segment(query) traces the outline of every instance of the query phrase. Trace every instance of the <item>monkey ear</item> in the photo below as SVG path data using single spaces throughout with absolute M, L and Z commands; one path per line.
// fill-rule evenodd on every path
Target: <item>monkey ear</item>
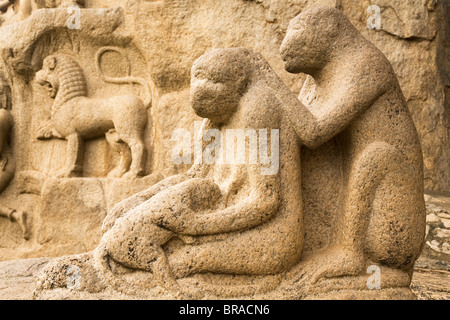
M 50 57 L 48 61 L 48 66 L 50 70 L 54 70 L 55 69 L 57 64 L 57 60 L 56 57 Z

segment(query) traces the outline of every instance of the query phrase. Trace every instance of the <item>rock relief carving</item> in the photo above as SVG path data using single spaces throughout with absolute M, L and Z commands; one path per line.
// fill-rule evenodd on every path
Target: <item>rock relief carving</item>
M 10 144 L 10 136 L 14 121 L 10 111 L 11 109 L 11 91 L 9 86 L 3 73 L 0 73 L 0 193 L 6 189 L 10 183 L 15 173 L 15 160 L 14 160 Z M 8 207 L 8 206 L 0 202 L 0 216 L 8 218 L 12 222 L 18 223 L 22 231 L 24 239 L 28 240 L 30 237 L 30 218 L 26 212 Z
M 81 176 L 83 166 L 83 141 L 105 135 L 112 148 L 120 152 L 121 158 L 119 165 L 107 175 L 114 178 L 123 177 L 136 177 L 144 174 L 144 163 L 146 159 L 146 150 L 143 139 L 144 132 L 147 125 L 147 110 L 151 103 L 150 89 L 143 79 L 129 76 L 122 78 L 115 78 L 102 75 L 104 80 L 111 83 L 138 83 L 145 86 L 147 93 L 146 102 L 134 95 L 126 95 L 113 97 L 106 99 L 98 99 L 88 98 L 86 81 L 83 70 L 75 59 L 65 54 L 53 54 L 44 59 L 42 69 L 36 73 L 36 82 L 45 87 L 50 97 L 54 100 L 51 110 L 51 124 L 46 124 L 39 129 L 38 139 L 62 138 L 67 139 L 67 164 L 57 176 L 62 177 Z M 111 48 L 101 48 L 97 55 L 97 66 L 100 72 L 100 57 L 107 50 L 118 50 Z
M 53 260 L 41 274 L 36 293 L 38 297 L 55 288 L 67 286 L 64 267 L 73 264 L 86 271 L 81 290 L 123 292 L 135 297 L 215 298 L 234 297 L 270 298 L 346 297 L 411 298 L 410 284 L 412 267 L 422 248 L 425 224 L 424 218 L 422 157 L 417 135 L 395 75 L 387 59 L 369 42 L 365 40 L 342 14 L 334 9 L 320 8 L 305 11 L 291 22 L 281 48 L 281 54 L 287 71 L 294 73 L 304 72 L 310 75 L 300 95 L 301 103 L 271 69 L 262 56 L 244 48 L 218 49 L 206 54 L 197 60 L 192 70 L 191 103 L 196 114 L 204 118 L 203 129 L 225 130 L 232 128 L 272 128 L 280 130 L 280 169 L 275 175 L 263 176 L 259 171 L 261 164 L 233 166 L 210 164 L 194 165 L 188 173 L 171 177 L 121 202 L 110 211 L 103 225 L 104 233 L 101 243 L 93 252 Z M 318 148 L 332 138 L 340 139 L 340 157 L 334 160 L 342 166 L 344 193 L 332 245 L 322 250 L 303 251 L 305 228 L 303 221 L 308 212 L 302 210 L 300 148 Z M 367 287 L 367 270 L 374 265 L 380 268 L 384 279 L 379 292 Z M 50 85 L 49 91 L 52 95 L 56 86 Z M 316 181 L 324 187 L 327 181 Z

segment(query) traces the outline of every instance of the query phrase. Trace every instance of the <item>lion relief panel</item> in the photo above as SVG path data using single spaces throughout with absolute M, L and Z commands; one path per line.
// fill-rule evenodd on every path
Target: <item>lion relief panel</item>
M 101 47 L 92 54 L 84 55 L 62 52 L 56 52 L 45 57 L 41 67 L 36 73 L 33 83 L 34 99 L 33 104 L 39 106 L 33 119 L 34 144 L 31 168 L 52 177 L 86 177 L 133 178 L 148 175 L 151 170 L 151 133 L 152 129 L 151 116 L 152 86 L 140 73 L 145 69 L 145 64 L 138 53 L 116 47 Z

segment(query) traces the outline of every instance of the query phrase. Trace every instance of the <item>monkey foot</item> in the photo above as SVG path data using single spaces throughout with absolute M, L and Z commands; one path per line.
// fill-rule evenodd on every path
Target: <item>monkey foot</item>
M 312 282 L 315 283 L 324 278 L 331 278 L 345 276 L 353 276 L 361 273 L 364 267 L 364 255 L 355 250 L 343 247 L 335 247 L 331 249 L 333 250 L 328 250 L 324 253 L 322 258 L 319 260 L 323 261 L 313 275 Z
M 39 274 L 35 290 L 33 294 L 35 299 L 44 293 L 44 291 L 58 288 L 67 289 L 74 291 L 99 292 L 106 288 L 104 281 L 99 277 L 92 258 L 93 253 L 91 252 L 81 254 L 56 258 L 50 261 Z

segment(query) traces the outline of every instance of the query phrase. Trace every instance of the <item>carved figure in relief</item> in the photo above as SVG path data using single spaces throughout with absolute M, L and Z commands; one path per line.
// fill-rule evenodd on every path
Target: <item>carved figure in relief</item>
M 150 93 L 147 89 L 147 98 L 145 102 L 139 97 L 135 95 L 127 95 L 117 96 L 105 99 L 95 99 L 87 97 L 87 91 L 86 80 L 82 69 L 74 58 L 65 54 L 54 54 L 45 58 L 42 69 L 36 73 L 36 82 L 44 87 L 54 102 L 51 109 L 50 125 L 44 124 L 38 134 L 38 139 L 67 138 L 67 161 L 65 167 L 56 175 L 60 177 L 81 176 L 83 164 L 83 140 L 96 138 L 105 135 L 110 145 L 121 153 L 121 159 L 119 165 L 108 174 L 109 177 L 120 177 L 133 178 L 144 174 L 144 165 L 146 158 L 146 149 L 144 143 L 144 134 L 148 120 L 147 110 L 151 102 Z
M 103 224 L 103 238 L 95 251 L 75 256 L 58 258 L 47 265 L 38 279 L 37 293 L 67 286 L 65 271 L 67 265 L 76 264 L 88 271 L 83 290 L 97 290 L 92 283 L 101 283 L 102 290 L 118 291 L 141 297 L 189 297 L 198 292 L 217 298 L 232 297 L 321 298 L 411 298 L 410 282 L 413 265 L 422 250 L 425 225 L 425 210 L 423 192 L 422 154 L 417 134 L 396 77 L 388 60 L 352 26 L 342 13 L 333 8 L 313 8 L 305 11 L 292 20 L 280 49 L 287 72 L 309 74 L 298 99 L 273 71 L 261 55 L 244 48 L 215 49 L 196 60 L 191 70 L 191 104 L 196 114 L 204 119 L 202 132 L 246 128 L 279 130 L 280 170 L 272 175 L 261 175 L 262 162 L 240 164 L 196 162 L 187 173 L 169 177 L 148 189 L 120 202 L 110 210 Z M 301 160 L 302 148 L 314 149 L 335 138 L 340 152 L 331 158 L 340 171 L 337 192 L 343 196 L 337 202 L 336 219 L 331 225 L 336 236 L 331 245 L 304 251 L 305 234 L 314 232 L 313 226 L 303 223 L 309 212 L 303 212 Z M 383 278 L 380 290 L 368 288 L 366 266 L 378 266 Z M 316 189 L 328 187 L 327 179 L 316 179 Z M 56 95 L 54 85 L 48 85 L 49 92 Z M 202 133 L 198 138 L 204 147 L 205 138 Z
M 0 72 L 0 193 L 4 191 L 9 184 L 14 175 L 15 169 L 15 164 L 9 144 L 10 135 L 13 124 L 13 119 L 10 112 L 11 108 L 11 90 L 5 79 L 4 75 Z M 30 235 L 30 227 L 27 213 L 19 210 L 13 209 L 1 203 L 0 204 L 0 216 L 9 218 L 11 222 L 15 222 L 18 223 L 22 230 L 24 239 L 29 239 Z

